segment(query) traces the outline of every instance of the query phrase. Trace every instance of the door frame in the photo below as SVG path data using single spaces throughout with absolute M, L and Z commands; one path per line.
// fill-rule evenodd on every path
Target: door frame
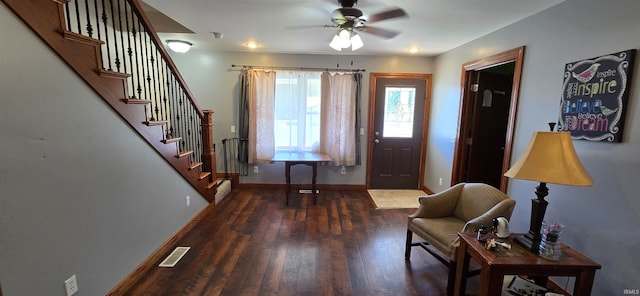
M 367 189 L 371 188 L 371 170 L 373 159 L 374 124 L 375 110 L 375 102 L 376 104 L 375 94 L 377 79 L 420 79 L 425 80 L 425 101 L 422 128 L 422 138 L 420 152 L 419 180 L 415 188 L 424 190 L 424 176 L 426 155 L 429 119 L 431 98 L 432 82 L 432 74 L 406 73 L 378 73 L 374 72 L 370 73 L 369 104 L 369 118 L 367 142 L 367 159 L 366 182 L 366 187 Z
M 493 67 L 506 63 L 515 62 L 511 97 L 506 136 L 502 171 L 505 172 L 509 169 L 511 160 L 513 140 L 521 80 L 525 46 L 516 48 L 463 64 L 462 68 L 461 89 L 461 95 L 458 119 L 458 126 L 454 150 L 451 185 L 462 182 L 465 162 L 466 140 L 465 136 L 468 130 L 468 126 L 471 122 L 469 110 L 470 106 L 469 102 L 471 97 L 471 72 Z M 502 176 L 499 189 L 506 193 L 508 181 L 508 177 Z

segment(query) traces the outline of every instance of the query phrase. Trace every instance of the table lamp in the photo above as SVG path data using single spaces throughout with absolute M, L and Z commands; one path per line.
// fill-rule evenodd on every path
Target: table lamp
M 535 192 L 537 199 L 532 199 L 532 208 L 529 232 L 525 236 L 517 237 L 516 240 L 533 252 L 538 253 L 541 240 L 541 228 L 548 202 L 544 199 L 548 194 L 547 183 L 575 186 L 591 186 L 593 181 L 582 165 L 575 151 L 570 132 L 539 132 L 534 133 L 528 145 L 523 153 L 515 163 L 504 175 L 511 178 L 535 181 L 540 183 Z M 549 123 L 552 131 L 556 123 Z

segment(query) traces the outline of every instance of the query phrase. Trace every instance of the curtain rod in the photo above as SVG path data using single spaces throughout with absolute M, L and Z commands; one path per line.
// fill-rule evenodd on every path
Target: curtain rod
M 263 69 L 282 70 L 288 70 L 311 71 L 323 71 L 346 72 L 364 72 L 367 70 L 363 69 L 348 69 L 332 68 L 334 69 L 328 68 L 320 68 L 298 67 L 285 67 L 263 66 L 241 65 L 232 64 L 231 67 L 236 68 L 236 67 L 249 68 L 259 68 Z

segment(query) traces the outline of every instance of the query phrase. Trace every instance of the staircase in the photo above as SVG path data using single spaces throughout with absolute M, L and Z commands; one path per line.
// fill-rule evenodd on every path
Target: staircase
M 22 20 L 101 97 L 186 180 L 209 202 L 214 203 L 216 194 L 215 153 L 213 148 L 212 119 L 213 111 L 201 110 L 156 33 L 152 27 L 137 0 L 1 0 Z

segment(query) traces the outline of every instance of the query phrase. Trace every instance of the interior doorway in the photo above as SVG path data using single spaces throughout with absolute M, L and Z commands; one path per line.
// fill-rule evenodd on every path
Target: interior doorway
M 490 184 L 506 193 L 507 187 L 507 178 L 502 175 L 509 167 L 511 158 L 513 134 L 515 129 L 515 122 L 524 54 L 524 46 L 464 64 L 462 71 L 461 87 L 463 91 L 460 103 L 460 111 L 457 136 L 452 173 L 452 184 L 463 182 L 480 182 Z
M 405 74 L 371 73 L 370 81 L 369 135 L 368 139 L 367 188 L 374 189 L 421 189 L 424 179 L 423 174 L 426 145 L 428 117 L 430 105 L 431 75 L 427 74 Z

